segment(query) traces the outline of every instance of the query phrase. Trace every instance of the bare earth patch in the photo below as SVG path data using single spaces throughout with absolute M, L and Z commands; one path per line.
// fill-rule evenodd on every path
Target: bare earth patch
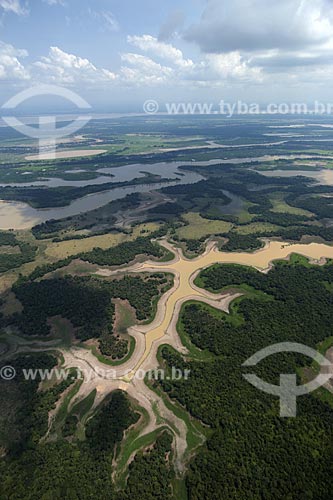
M 103 154 L 107 152 L 107 150 L 70 150 L 66 151 L 59 151 L 55 153 L 45 153 L 37 155 L 32 155 L 25 157 L 26 160 L 33 161 L 43 160 L 64 159 L 82 157 L 86 157 Z
M 157 353 L 160 346 L 164 344 L 170 345 L 184 355 L 189 353 L 182 343 L 176 327 L 181 305 L 190 300 L 195 300 L 206 303 L 228 313 L 231 302 L 241 294 L 231 291 L 220 294 L 211 293 L 194 285 L 195 276 L 203 269 L 215 264 L 223 264 L 232 263 L 251 266 L 263 272 L 267 271 L 274 260 L 288 258 L 293 254 L 301 254 L 317 264 L 325 262 L 323 257 L 333 258 L 333 246 L 315 243 L 307 244 L 292 244 L 276 241 L 266 241 L 265 247 L 253 253 L 243 252 L 228 253 L 219 251 L 214 242 L 209 242 L 204 253 L 195 259 L 186 259 L 180 249 L 175 247 L 164 241 L 160 241 L 160 244 L 171 250 L 175 256 L 173 260 L 168 262 L 147 261 L 123 268 L 122 272 L 139 273 L 170 273 L 174 275 L 173 287 L 166 292 L 159 301 L 156 316 L 150 324 L 143 325 L 137 323 L 128 329 L 128 333 L 135 338 L 136 347 L 132 356 L 120 365 L 111 367 L 99 361 L 89 349 L 85 349 L 78 345 L 62 351 L 65 367 L 76 367 L 82 371 L 84 380 L 71 406 L 78 400 L 82 399 L 96 389 L 95 407 L 102 402 L 106 396 L 116 389 L 125 391 L 148 411 L 149 420 L 139 436 L 145 436 L 155 429 L 160 429 L 163 425 L 168 427 L 174 436 L 174 460 L 176 473 L 179 477 L 184 473 L 188 455 L 188 440 L 189 430 L 186 421 L 166 406 L 163 399 L 148 388 L 141 374 L 158 367 Z M 114 275 L 118 272 L 109 269 L 108 276 Z

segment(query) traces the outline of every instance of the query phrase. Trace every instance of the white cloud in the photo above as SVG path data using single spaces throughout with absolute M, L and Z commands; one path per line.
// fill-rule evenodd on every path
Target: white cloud
M 96 11 L 89 8 L 88 11 L 90 16 L 99 21 L 101 27 L 111 32 L 118 32 L 120 29 L 119 23 L 111 11 Z
M 121 54 L 120 68 L 116 71 L 97 66 L 88 59 L 65 51 L 56 46 L 50 47 L 48 55 L 42 57 L 25 68 L 19 60 L 29 54 L 24 50 L 18 50 L 8 44 L 0 43 L 0 79 L 26 80 L 30 78 L 35 83 L 52 83 L 60 85 L 79 86 L 83 84 L 99 87 L 128 86 L 143 87 L 147 86 L 180 87 L 188 86 L 195 87 L 217 87 L 222 86 L 227 82 L 261 81 L 263 72 L 256 65 L 252 64 L 238 52 L 223 55 L 213 54 L 204 55 L 201 59 L 196 62 L 184 58 L 183 53 L 172 45 L 166 44 L 149 35 L 128 38 L 131 44 L 141 48 L 143 52 L 155 53 L 157 57 L 150 57 L 146 54 L 130 52 Z
M 27 8 L 20 3 L 20 0 L 0 0 L 0 7 L 6 12 L 11 12 L 18 15 L 26 15 L 29 13 L 28 12 Z
M 111 12 L 101 12 L 101 16 L 104 20 L 105 21 L 105 25 L 107 28 L 109 30 L 114 32 L 119 31 L 119 26 L 118 22 L 114 16 Z
M 109 88 L 127 86 L 143 87 L 186 88 L 190 89 L 201 88 L 218 88 L 227 86 L 244 85 L 273 84 L 290 82 L 294 85 L 304 82 L 328 82 L 333 73 L 332 55 L 333 47 L 327 44 L 325 50 L 284 51 L 275 49 L 250 53 L 235 51 L 219 54 L 204 54 L 194 60 L 186 58 L 181 50 L 170 44 L 159 41 L 152 35 L 128 36 L 128 42 L 141 50 L 121 54 L 118 69 L 108 69 L 97 66 L 89 59 L 65 51 L 58 47 L 51 47 L 47 56 L 42 57 L 28 66 L 23 66 L 22 59 L 28 54 L 4 43 L 0 44 L 0 79 L 31 80 L 35 83 L 51 83 L 76 86 L 87 84 L 92 87 L 101 88 Z
M 223 85 L 227 80 L 241 80 L 239 81 L 251 80 L 258 81 L 262 79 L 261 69 L 255 66 L 250 66 L 248 58 L 243 58 L 240 53 L 236 51 L 226 54 L 207 54 L 200 60 L 196 62 L 184 58 L 182 51 L 171 45 L 160 41 L 150 35 L 143 35 L 139 36 L 128 36 L 128 42 L 145 52 L 152 54 L 159 59 L 163 59 L 169 61 L 171 67 L 166 67 L 156 63 L 150 59 L 144 58 L 149 62 L 149 69 L 144 62 L 143 56 L 136 55 L 136 60 L 141 62 L 137 65 L 140 75 L 139 82 L 145 81 L 143 75 L 145 71 L 149 77 L 149 82 L 161 83 L 186 84 L 191 81 L 193 85 L 198 85 L 202 86 L 204 82 L 208 85 L 217 86 Z M 151 75 L 148 70 L 153 68 L 152 62 L 155 64 L 154 70 L 157 72 L 155 79 L 151 78 Z M 132 71 L 129 73 L 132 78 Z
M 193 67 L 194 63 L 191 59 L 185 59 L 183 55 L 182 51 L 169 44 L 160 41 L 156 38 L 150 35 L 142 35 L 140 36 L 128 36 L 127 41 L 141 50 L 153 54 L 159 58 L 164 59 L 170 61 L 177 66 L 184 68 L 188 68 Z
M 288 84 L 305 88 L 308 83 L 314 86 L 326 85 L 329 93 L 330 80 L 333 75 L 333 0 L 280 0 L 276 1 L 262 0 L 205 0 L 202 16 L 181 35 L 178 31 L 183 28 L 184 14 L 180 11 L 173 11 L 162 26 L 158 37 L 149 34 L 129 35 L 126 40 L 130 47 L 119 49 L 123 52 L 114 68 L 97 67 L 91 60 L 52 46 L 45 56 L 28 64 L 22 62 L 27 53 L 16 49 L 10 45 L 0 42 L 0 79 L 10 81 L 28 81 L 76 86 L 88 84 L 95 88 L 120 86 L 157 86 L 173 89 L 218 88 L 224 86 L 235 89 L 238 83 L 245 90 L 253 84 L 262 83 L 262 93 L 269 93 L 269 84 L 274 90 L 278 84 L 287 94 Z M 89 20 L 91 32 L 101 31 L 114 33 L 120 30 L 118 21 L 109 9 L 99 10 L 91 1 L 92 8 L 84 7 L 83 14 Z M 34 4 L 56 6 L 71 6 L 70 0 L 0 0 L 0 19 L 10 13 L 20 16 L 28 14 L 28 6 Z M 68 11 L 72 20 L 64 17 L 64 21 L 74 30 L 83 28 L 82 16 Z M 188 46 L 180 36 L 195 44 L 190 53 L 186 52 Z M 102 52 L 108 58 L 108 52 L 102 46 Z M 112 41 L 116 36 L 111 34 L 108 38 Z M 106 48 L 111 52 L 115 48 L 111 46 Z
M 322 44 L 333 38 L 333 5 L 331 0 L 281 0 L 277 1 L 257 0 L 233 0 L 229 2 L 221 2 L 221 0 L 208 0 L 207 4 L 200 21 L 189 28 L 185 35 L 186 39 L 197 43 L 204 52 L 213 53 L 229 52 L 237 50 L 250 51 L 273 49 L 301 49 Z
M 164 84 L 170 81 L 173 76 L 174 72 L 171 67 L 164 66 L 143 55 L 132 53 L 122 54 L 121 58 L 123 62 L 128 64 L 131 66 L 122 66 L 120 75 L 123 82 L 127 84 L 142 85 L 155 85 Z
M 0 80 L 29 80 L 30 76 L 29 72 L 22 64 L 19 60 L 19 58 L 25 58 L 28 54 L 26 50 L 14 48 L 12 45 L 0 42 Z
M 66 5 L 65 0 L 42 0 L 46 3 L 52 6 L 55 5 L 59 5 L 64 6 Z
M 244 59 L 238 51 L 237 51 L 226 54 L 208 54 L 205 59 L 204 68 L 208 70 L 208 74 L 215 74 L 217 78 L 225 79 L 246 80 L 260 81 L 263 77 L 260 67 L 250 67 L 248 61 Z
M 116 75 L 112 72 L 103 68 L 99 69 L 87 59 L 71 54 L 69 54 L 57 47 L 51 47 L 47 57 L 42 57 L 41 60 L 34 63 L 35 68 L 43 79 L 47 79 L 60 84 L 71 84 L 83 81 L 92 83 L 109 82 L 116 79 Z

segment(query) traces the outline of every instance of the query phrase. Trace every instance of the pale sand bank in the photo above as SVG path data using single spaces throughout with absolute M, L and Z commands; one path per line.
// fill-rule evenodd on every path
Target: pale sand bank
M 66 151 L 59 151 L 55 153 L 45 153 L 37 155 L 32 155 L 25 157 L 26 160 L 35 161 L 40 160 L 65 159 L 81 157 L 87 157 L 107 153 L 107 150 L 68 150 Z

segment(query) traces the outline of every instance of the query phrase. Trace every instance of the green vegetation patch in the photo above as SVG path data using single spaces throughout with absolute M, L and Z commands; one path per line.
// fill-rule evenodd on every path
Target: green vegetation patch
M 140 237 L 133 241 L 123 243 L 115 247 L 104 250 L 97 248 L 90 252 L 81 254 L 80 258 L 94 264 L 97 264 L 101 266 L 119 266 L 132 261 L 139 255 L 150 255 L 159 258 L 164 255 L 164 249 L 155 243 L 152 243 L 150 238 L 146 237 Z
M 285 200 L 285 195 L 282 193 L 274 193 L 270 198 L 273 206 L 272 211 L 278 213 L 288 213 L 293 215 L 297 215 L 301 216 L 310 217 L 314 214 L 306 210 L 289 205 Z
M 262 234 L 264 235 L 268 233 L 274 233 L 278 232 L 281 228 L 278 226 L 270 223 L 264 222 L 255 222 L 246 225 L 242 225 L 235 228 L 235 232 L 242 235 L 257 234 Z
M 87 426 L 87 438 L 84 442 L 61 440 L 39 443 L 35 435 L 33 441 L 29 439 L 29 446 L 19 447 L 0 461 L 0 468 L 2 480 L 0 486 L 0 498 L 40 498 L 41 492 L 45 498 L 81 498 L 106 498 L 110 500 L 121 500 L 122 497 L 115 492 L 111 477 L 113 452 L 117 444 L 122 440 L 125 430 L 137 421 L 138 415 L 134 412 L 126 395 L 120 391 L 115 391 L 102 405 L 90 420 Z M 21 421 L 22 428 L 30 431 L 30 421 L 38 430 L 38 437 L 47 427 L 47 409 L 55 397 L 50 393 L 36 394 L 37 380 L 33 392 L 26 387 L 28 405 L 24 407 L 24 425 Z M 65 431 L 70 432 L 74 429 L 75 419 L 71 418 L 67 420 Z M 34 410 L 37 401 L 38 413 Z
M 161 273 L 144 276 L 126 276 L 121 279 L 106 280 L 89 277 L 78 277 L 68 276 L 37 281 L 30 281 L 23 279 L 14 286 L 14 290 L 23 307 L 23 311 L 14 315 L 12 320 L 24 335 L 45 337 L 50 334 L 51 329 L 49 319 L 59 315 L 69 320 L 75 328 L 75 336 L 83 340 L 98 338 L 101 355 L 109 356 L 112 360 L 123 359 L 128 353 L 128 340 L 121 337 L 113 335 L 113 326 L 115 311 L 114 298 L 127 300 L 134 309 L 138 320 L 151 320 L 155 313 L 158 298 L 172 285 L 172 278 Z M 66 326 L 57 319 L 53 321 L 55 335 L 59 331 L 59 336 L 66 345 L 70 343 Z
M 229 240 L 221 246 L 221 250 L 226 252 L 243 251 L 251 251 L 259 249 L 263 247 L 264 245 L 263 241 L 259 239 L 254 235 L 250 233 L 251 234 L 240 234 L 234 231 L 230 231 L 226 236 Z
M 183 219 L 186 221 L 187 225 L 178 229 L 177 234 L 180 239 L 199 239 L 206 236 L 228 233 L 232 226 L 231 223 L 219 220 L 209 220 L 204 218 L 198 213 L 188 213 L 183 216 Z
M 9 232 L 0 231 L 0 273 L 6 272 L 12 269 L 20 267 L 24 264 L 30 262 L 34 260 L 36 255 L 37 247 L 29 244 L 18 239 L 15 233 Z
M 220 265 L 204 270 L 200 275 L 205 287 L 217 293 L 227 287 L 247 287 L 256 293 L 238 300 L 229 317 L 205 308 L 199 304 L 189 304 L 182 309 L 181 320 L 185 334 L 197 348 L 215 355 L 213 359 L 185 359 L 170 347 L 164 347 L 161 352 L 166 366 L 192 370 L 188 380 L 160 380 L 159 384 L 166 394 L 186 408 L 192 416 L 198 418 L 212 428 L 213 434 L 191 462 L 186 482 L 189 497 L 202 499 L 225 498 L 233 500 L 258 498 L 258 492 L 266 499 L 330 498 L 332 483 L 333 402 L 331 397 L 324 397 L 322 393 L 329 394 L 323 389 L 297 400 L 297 419 L 280 418 L 278 398 L 259 391 L 242 378 L 249 371 L 242 368 L 244 361 L 262 348 L 281 342 L 299 342 L 316 349 L 327 338 L 326 346 L 330 346 L 332 341 L 333 301 L 332 289 L 333 279 L 333 265 L 312 266 L 305 260 L 294 257 L 291 262 L 278 263 L 266 274 L 244 266 Z M 267 382 L 279 385 L 280 373 L 298 373 L 312 361 L 299 354 L 281 353 L 262 361 L 250 370 Z
M 111 395 L 110 399 L 99 408 L 94 418 L 89 421 L 86 427 L 86 439 L 89 446 L 96 452 L 104 452 L 113 453 L 114 449 L 116 443 L 122 440 L 124 431 L 139 420 L 139 415 L 133 412 L 131 408 L 130 403 L 126 395 L 121 391 L 114 391 Z

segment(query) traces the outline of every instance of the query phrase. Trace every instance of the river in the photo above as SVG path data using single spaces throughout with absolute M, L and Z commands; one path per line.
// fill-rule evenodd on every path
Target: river
M 89 195 L 73 201 L 70 205 L 58 208 L 36 209 L 25 203 L 0 201 L 0 229 L 6 230 L 11 229 L 27 229 L 37 224 L 52 219 L 59 219 L 85 212 L 102 207 L 111 201 L 122 198 L 129 194 L 147 192 L 167 186 L 178 184 L 188 184 L 197 182 L 203 178 L 200 174 L 186 170 L 180 170 L 181 166 L 188 164 L 200 166 L 207 166 L 221 164 L 240 164 L 287 159 L 313 159 L 319 157 L 312 155 L 283 155 L 279 156 L 266 155 L 259 157 L 252 158 L 216 159 L 207 161 L 169 162 L 164 162 L 152 164 L 136 164 L 113 168 L 103 168 L 97 172 L 101 174 L 97 179 L 81 181 L 66 181 L 62 179 L 54 178 L 28 183 L 4 184 L 0 186 L 46 186 L 50 187 L 71 186 L 83 186 L 97 184 L 103 184 L 107 182 L 120 182 L 129 181 L 135 178 L 144 176 L 145 171 L 166 178 L 177 179 L 169 183 L 147 184 L 113 189 Z M 232 204 L 228 207 L 231 211 L 227 213 L 234 213 L 241 207 L 241 201 L 232 196 Z M 259 172 L 268 176 L 276 176 L 279 171 Z M 296 175 L 309 175 L 309 172 L 297 171 L 289 171 Z M 322 171 L 311 173 L 318 175 Z M 281 171 L 285 175 L 288 171 Z

